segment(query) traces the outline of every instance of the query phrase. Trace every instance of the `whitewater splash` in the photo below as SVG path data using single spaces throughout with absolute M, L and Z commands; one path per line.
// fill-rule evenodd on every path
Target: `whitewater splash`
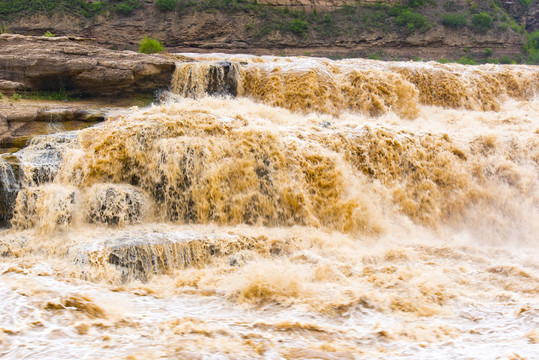
M 11 229 L 0 232 L 2 322 L 0 326 L 0 353 L 6 358 L 121 358 L 264 359 L 459 358 L 531 358 L 538 352 L 539 269 L 536 261 L 539 229 L 539 73 L 536 66 L 467 66 L 369 61 L 189 54 L 198 61 L 178 64 L 172 83 L 173 94 L 164 94 L 162 104 L 112 115 L 103 124 L 76 132 L 36 137 L 27 148 L 0 161 L 1 204 L 13 203 Z

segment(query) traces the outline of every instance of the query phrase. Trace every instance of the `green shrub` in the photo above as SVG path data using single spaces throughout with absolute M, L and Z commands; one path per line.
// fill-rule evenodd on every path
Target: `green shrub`
M 520 3 L 526 8 L 528 8 L 532 1 L 533 0 L 519 0 Z
M 487 63 L 492 64 L 498 64 L 501 62 L 496 58 L 488 58 L 483 62 Z
M 171 11 L 175 9 L 178 3 L 178 0 L 157 0 L 156 3 L 156 4 L 160 10 L 165 11 Z
M 405 5 L 397 3 L 398 4 L 393 5 L 389 10 L 389 15 L 392 16 L 398 16 L 407 8 Z
M 498 29 L 502 31 L 506 31 L 509 27 L 510 26 L 506 23 L 501 23 L 498 25 Z
M 425 1 L 426 0 L 408 0 L 408 4 L 412 7 L 416 7 L 419 6 L 424 5 Z
M 486 13 L 482 12 L 481 13 L 475 14 L 472 18 L 472 25 L 474 30 L 485 33 L 490 29 L 491 29 L 493 25 L 493 21 L 490 15 Z
M 490 48 L 485 48 L 483 52 L 483 55 L 487 57 L 491 56 L 493 53 L 492 49 Z
M 103 10 L 105 10 L 104 9 L 106 5 L 104 1 L 96 1 L 96 2 L 89 4 L 88 5 L 88 10 L 93 13 L 97 13 Z
M 307 32 L 308 28 L 308 23 L 298 18 L 297 18 L 292 21 L 292 22 L 289 27 L 290 31 L 297 35 L 301 35 L 302 36 Z
M 55 35 L 49 31 L 48 31 L 42 36 L 47 37 L 55 37 Z
M 458 62 L 459 63 L 465 65 L 477 65 L 476 61 L 474 61 L 471 57 L 467 55 L 468 56 L 461 57 Z
M 121 3 L 116 6 L 116 10 L 120 13 L 124 15 L 127 15 L 131 13 L 133 9 L 130 5 L 123 3 Z
M 4 95 L 2 94 L 4 93 L 0 92 L 0 99 L 2 99 Z
M 454 29 L 459 28 L 466 25 L 467 24 L 467 20 L 465 15 L 449 14 L 444 14 L 442 17 L 442 24 L 449 27 L 456 28 Z
M 140 53 L 149 54 L 157 53 L 165 51 L 164 50 L 164 48 L 162 44 L 156 39 L 146 36 L 140 41 L 139 46 L 139 51 Z
M 416 30 L 426 30 L 428 27 L 428 23 L 425 17 L 418 13 L 413 12 L 407 8 L 397 17 L 396 22 L 398 25 L 405 26 L 412 32 Z
M 500 63 L 503 64 L 510 64 L 514 61 L 507 55 L 505 55 L 500 58 Z
M 450 63 L 451 61 L 445 58 L 442 58 L 438 60 L 439 63 L 444 64 Z
M 12 95 L 11 99 L 14 101 L 18 101 L 23 97 L 19 94 L 16 93 Z

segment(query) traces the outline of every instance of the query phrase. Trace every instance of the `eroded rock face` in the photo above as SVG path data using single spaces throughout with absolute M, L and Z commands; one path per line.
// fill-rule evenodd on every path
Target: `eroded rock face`
M 126 96 L 138 93 L 150 93 L 156 89 L 168 87 L 175 67 L 174 62 L 159 55 L 147 55 L 129 51 L 114 51 L 97 46 L 88 39 L 69 37 L 59 37 L 55 38 L 2 34 L 0 38 L 0 87 L 7 92 L 25 90 L 55 90 L 64 89 L 70 94 L 88 96 Z
M 526 24 L 526 28 L 528 32 L 533 32 L 537 30 L 539 30 L 539 1 L 534 1 L 530 6 L 526 15 L 527 19 Z

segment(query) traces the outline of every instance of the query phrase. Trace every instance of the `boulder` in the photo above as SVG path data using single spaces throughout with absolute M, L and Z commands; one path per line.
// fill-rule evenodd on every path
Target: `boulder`
M 97 97 L 113 96 L 123 97 L 139 93 L 150 93 L 160 88 L 167 88 L 175 68 L 175 62 L 161 55 L 149 55 L 128 51 L 119 51 L 111 50 L 95 45 L 91 40 L 72 37 L 43 37 L 8 34 L 0 34 L 0 92 L 2 88 L 12 91 L 24 89 L 32 91 L 43 90 L 65 90 L 68 94 Z

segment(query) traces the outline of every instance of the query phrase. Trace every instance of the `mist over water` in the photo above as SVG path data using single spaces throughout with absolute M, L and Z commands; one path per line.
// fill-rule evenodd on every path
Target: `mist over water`
M 178 63 L 170 88 L 159 105 L 117 112 L 99 125 L 79 131 L 38 137 L 12 158 L 0 158 L 1 204 L 16 195 L 11 228 L 0 230 L 0 354 L 2 358 L 173 359 L 334 359 L 411 358 L 534 359 L 539 351 L 539 251 L 539 72 L 537 66 L 472 66 L 372 61 L 187 54 L 198 61 Z

